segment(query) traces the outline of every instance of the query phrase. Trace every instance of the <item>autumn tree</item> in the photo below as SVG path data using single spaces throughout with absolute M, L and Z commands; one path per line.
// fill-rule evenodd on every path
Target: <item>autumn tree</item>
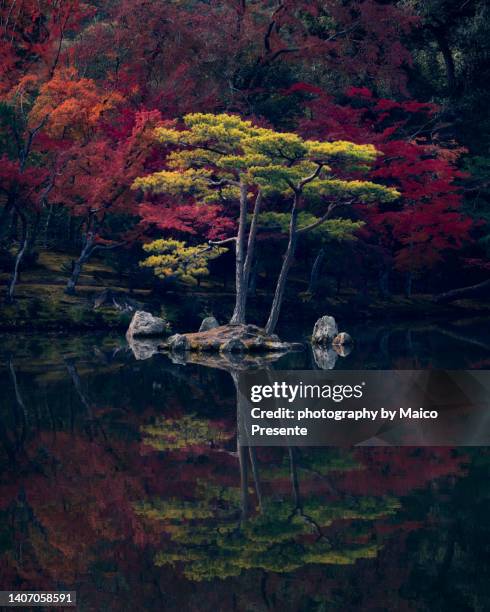
M 123 231 L 119 236 L 110 230 L 110 222 L 114 217 L 126 215 L 136 217 L 136 202 L 134 194 L 130 189 L 132 182 L 141 172 L 154 148 L 153 131 L 160 121 L 159 111 L 141 111 L 134 114 L 129 127 L 121 134 L 114 135 L 105 133 L 103 128 L 87 142 L 82 142 L 72 149 L 72 156 L 64 171 L 63 196 L 63 205 L 68 207 L 72 215 L 81 220 L 82 234 L 82 242 L 80 254 L 73 264 L 72 274 L 67 283 L 66 292 L 73 294 L 84 265 L 95 252 L 122 247 L 128 240 Z
M 174 126 L 160 128 L 154 133 L 160 142 L 177 147 L 167 158 L 167 169 L 138 179 L 134 182 L 134 187 L 155 193 L 167 193 L 178 197 L 190 195 L 204 204 L 220 202 L 230 207 L 238 207 L 237 232 L 235 236 L 209 243 L 208 250 L 230 243 L 235 243 L 235 261 L 236 301 L 231 323 L 237 324 L 245 322 L 245 313 L 248 282 L 255 243 L 256 226 L 262 203 L 262 194 L 249 174 L 249 169 L 267 159 L 265 155 L 259 156 L 247 145 L 265 130 L 255 127 L 252 123 L 230 115 L 216 115 L 196 113 L 184 116 L 184 129 L 178 131 Z M 246 237 L 249 197 L 254 200 L 254 209 L 247 244 Z
M 388 3 L 375 0 L 353 0 L 346 4 L 339 0 L 324 2 L 307 0 L 255 1 L 238 2 L 234 0 L 149 3 L 144 0 L 105 3 L 96 23 L 90 23 L 73 47 L 77 63 L 84 74 L 110 80 L 136 103 L 160 108 L 171 116 L 179 116 L 205 108 L 217 112 L 225 110 L 264 117 L 284 128 L 301 108 L 301 98 L 294 105 L 280 91 L 296 81 L 298 76 L 337 90 L 347 83 L 375 82 L 381 88 L 398 91 L 406 85 L 406 68 L 411 62 L 410 53 L 403 41 L 418 23 L 416 12 L 409 3 Z
M 48 0 L 41 2 L 26 1 L 17 6 L 11 3 L 0 7 L 1 36 L 0 107 L 0 144 L 2 148 L 2 180 L 0 188 L 4 196 L 4 201 L 1 219 L 3 226 L 11 219 L 12 233 L 18 245 L 7 293 L 7 300 L 12 301 L 23 259 L 36 240 L 41 213 L 54 186 L 59 169 L 56 142 L 43 139 L 44 130 L 50 119 L 50 109 L 38 108 L 39 112 L 34 112 L 39 92 L 53 78 L 62 57 L 63 46 L 67 38 L 79 29 L 83 18 L 90 14 L 89 8 L 76 0 L 61 3 Z M 20 223 L 20 235 L 17 227 Z
M 310 231 L 326 222 L 338 206 L 354 201 L 392 200 L 397 192 L 367 181 L 342 179 L 333 176 L 334 168 L 357 174 L 364 172 L 376 158 L 376 149 L 370 145 L 357 145 L 344 141 L 329 142 L 307 141 L 292 133 L 282 133 L 256 126 L 235 116 L 225 114 L 217 115 L 195 113 L 185 116 L 183 128 L 177 130 L 175 126 L 158 128 L 155 133 L 160 142 L 174 146 L 175 150 L 166 158 L 167 169 L 136 179 L 133 186 L 155 193 L 166 193 L 177 196 L 190 194 L 203 203 L 221 201 L 238 208 L 237 235 L 218 241 L 211 241 L 207 249 L 233 242 L 235 246 L 236 303 L 230 323 L 237 324 L 245 322 L 248 288 L 260 213 L 264 197 L 283 197 L 289 212 L 289 241 L 266 329 L 272 333 L 277 323 L 288 273 L 293 261 L 298 235 Z M 297 215 L 309 202 L 315 202 L 322 209 L 321 214 L 313 223 L 299 229 L 297 225 Z M 248 228 L 249 199 L 254 201 Z
M 366 88 L 348 90 L 341 103 L 320 89 L 305 85 L 297 85 L 310 93 L 309 106 L 312 116 L 302 120 L 298 129 L 307 138 L 348 138 L 358 143 L 371 142 L 384 154 L 378 157 L 369 174 L 371 180 L 380 181 L 397 189 L 401 197 L 391 202 L 380 203 L 360 210 L 360 217 L 366 224 L 361 233 L 364 243 L 378 254 L 380 277 L 395 272 L 404 274 L 407 288 L 410 293 L 413 279 L 431 270 L 445 259 L 450 252 L 460 249 L 471 238 L 470 231 L 474 225 L 470 217 L 464 214 L 462 194 L 460 184 L 463 175 L 458 166 L 458 159 L 464 151 L 453 142 L 446 143 L 438 135 L 438 108 L 432 104 L 410 101 L 402 102 L 386 98 L 379 98 Z
M 325 223 L 339 207 L 352 205 L 353 203 L 386 202 L 392 201 L 398 197 L 397 191 L 372 182 L 353 178 L 367 172 L 377 156 L 377 150 L 371 144 L 359 145 L 346 141 L 325 141 L 305 140 L 294 134 L 271 134 L 265 144 L 272 159 L 269 165 L 253 169 L 253 173 L 259 185 L 265 194 L 275 193 L 284 198 L 289 217 L 288 242 L 278 279 L 270 312 L 265 328 L 268 333 L 274 332 L 279 316 L 289 271 L 293 263 L 299 236 L 308 233 Z M 309 224 L 299 227 L 298 218 L 300 211 L 312 207 L 319 211 L 318 218 Z

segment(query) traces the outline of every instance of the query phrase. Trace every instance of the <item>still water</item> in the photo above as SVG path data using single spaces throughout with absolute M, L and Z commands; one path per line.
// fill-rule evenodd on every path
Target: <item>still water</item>
M 121 335 L 5 335 L 0 337 L 0 589 L 77 590 L 80 610 L 282 611 L 369 610 L 481 611 L 490 609 L 490 454 L 487 448 L 255 449 L 237 449 L 235 389 L 231 375 L 217 363 L 176 363 L 144 346 L 134 354 Z M 272 368 L 413 369 L 437 368 L 488 369 L 490 365 L 490 330 L 487 322 L 474 320 L 434 324 L 352 325 L 348 330 L 357 342 L 350 355 L 317 355 L 308 349 L 267 364 Z M 291 339 L 300 340 L 304 334 L 291 330 Z

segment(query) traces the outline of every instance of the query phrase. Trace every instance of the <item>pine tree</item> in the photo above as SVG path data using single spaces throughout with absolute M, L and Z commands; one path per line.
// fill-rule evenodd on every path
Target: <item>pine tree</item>
M 359 145 L 347 141 L 325 142 L 304 139 L 294 133 L 279 132 L 259 126 L 233 115 L 196 113 L 185 115 L 182 127 L 176 123 L 155 129 L 156 139 L 174 149 L 167 156 L 165 169 L 135 180 L 133 187 L 156 193 L 164 193 L 175 196 L 190 196 L 202 203 L 221 203 L 231 207 L 238 205 L 237 234 L 229 238 L 212 242 L 209 246 L 220 246 L 234 241 L 236 258 L 236 303 L 230 323 L 237 324 L 245 322 L 247 293 L 259 218 L 264 198 L 280 200 L 288 214 L 289 240 L 266 328 L 269 333 L 274 332 L 283 299 L 288 272 L 292 264 L 299 234 L 308 232 L 325 223 L 339 206 L 356 202 L 377 202 L 394 200 L 398 195 L 396 190 L 357 178 L 367 171 L 378 155 L 376 149 L 370 144 Z M 310 205 L 321 212 L 315 221 L 303 227 L 298 227 L 298 213 Z M 250 219 L 247 237 L 249 202 L 254 202 Z

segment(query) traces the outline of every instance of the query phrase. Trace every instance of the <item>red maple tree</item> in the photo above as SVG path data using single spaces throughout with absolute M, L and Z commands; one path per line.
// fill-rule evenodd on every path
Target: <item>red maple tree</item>
M 377 180 L 396 187 L 402 197 L 394 203 L 375 205 L 363 209 L 363 218 L 367 224 L 360 234 L 368 244 L 379 248 L 384 255 L 384 268 L 404 273 L 407 279 L 407 292 L 410 293 L 412 279 L 442 261 L 447 252 L 460 249 L 471 237 L 470 232 L 474 222 L 462 212 L 462 197 L 457 182 L 463 175 L 456 163 L 463 150 L 453 143 L 444 143 L 437 138 L 437 107 L 432 104 L 409 101 L 402 102 L 376 97 L 366 88 L 349 88 L 341 104 L 320 89 L 304 84 L 297 84 L 291 91 L 303 91 L 311 96 L 308 105 L 310 117 L 301 121 L 299 130 L 308 136 L 333 139 L 346 138 L 358 143 L 372 142 L 382 153 L 370 175 Z

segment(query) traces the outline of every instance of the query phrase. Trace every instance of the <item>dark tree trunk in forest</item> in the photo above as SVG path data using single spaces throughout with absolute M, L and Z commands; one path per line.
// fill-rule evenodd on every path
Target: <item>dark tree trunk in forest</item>
M 41 218 L 41 212 L 37 211 L 33 221 L 31 225 L 31 229 L 28 242 L 28 251 L 34 249 L 36 240 L 38 235 L 40 222 Z
M 10 225 L 9 234 L 9 239 L 12 241 L 16 241 L 18 236 L 18 222 L 19 216 L 17 211 L 15 207 L 14 207 Z
M 265 329 L 268 334 L 273 334 L 277 324 L 284 295 L 287 278 L 290 269 L 294 260 L 294 256 L 297 242 L 297 212 L 298 196 L 295 195 L 290 221 L 289 232 L 289 237 L 288 244 L 278 279 L 269 317 Z
M 44 237 L 43 242 L 45 250 L 46 249 L 48 245 L 48 241 L 50 225 L 53 212 L 53 205 L 52 203 L 49 207 L 48 211 L 44 228 Z
M 287 278 L 290 269 L 293 263 L 299 234 L 308 232 L 322 224 L 330 218 L 332 212 L 338 204 L 334 203 L 330 203 L 324 215 L 309 225 L 298 228 L 298 213 L 304 188 L 309 183 L 319 175 L 323 166 L 320 164 L 312 175 L 302 180 L 294 189 L 294 197 L 290 215 L 288 244 L 287 247 L 277 282 L 274 296 L 268 320 L 266 324 L 265 329 L 268 334 L 274 333 L 278 320 L 284 296 Z
M 236 295 L 234 311 L 230 320 L 230 324 L 240 324 L 245 322 L 245 310 L 246 288 L 244 287 L 245 241 L 246 222 L 247 210 L 247 187 L 243 182 L 240 186 L 240 209 L 238 230 L 235 247 L 235 273 Z
M 77 260 L 73 262 L 73 267 L 72 272 L 65 289 L 65 293 L 69 295 L 74 295 L 76 290 L 76 286 L 83 268 L 84 263 L 88 260 L 93 250 L 94 242 L 94 236 L 90 232 L 86 237 L 85 242 L 80 255 Z
M 6 298 L 9 303 L 14 302 L 14 294 L 18 279 L 20 266 L 27 249 L 29 243 L 28 220 L 22 212 L 19 216 L 21 222 L 21 236 L 19 248 L 15 261 L 14 268 L 8 288 Z
M 290 469 L 290 473 L 291 483 L 293 495 L 293 502 L 296 509 L 300 508 L 301 504 L 300 495 L 298 474 L 297 469 L 296 462 L 295 449 L 289 446 L 288 445 L 288 450 Z
M 308 290 L 309 293 L 314 294 L 318 287 L 318 283 L 322 266 L 325 258 L 326 252 L 323 246 L 319 251 L 317 255 L 313 264 L 311 272 L 309 285 Z
M 247 244 L 245 246 L 245 240 L 247 220 L 247 208 L 248 190 L 246 185 L 241 185 L 239 229 L 236 240 L 236 268 L 235 272 L 236 284 L 236 298 L 234 311 L 229 324 L 240 324 L 245 323 L 246 315 L 246 307 L 251 269 L 254 258 L 254 250 L 257 231 L 258 221 L 262 200 L 262 195 L 260 191 L 256 197 L 251 222 Z
M 262 490 L 260 478 L 259 467 L 257 459 L 256 447 L 250 446 L 249 449 L 249 453 L 255 487 L 259 509 L 262 513 L 263 506 L 262 501 Z
M 125 242 L 121 242 L 109 245 L 96 243 L 96 233 L 93 225 L 89 221 L 89 225 L 92 229 L 85 234 L 82 250 L 78 259 L 73 262 L 72 272 L 65 289 L 65 293 L 69 295 L 75 294 L 77 284 L 84 265 L 96 250 L 111 250 L 122 246 Z
M 447 87 L 449 95 L 455 92 L 456 86 L 456 75 L 455 64 L 451 49 L 450 49 L 446 33 L 442 27 L 430 27 L 433 34 L 443 58 L 446 70 Z
M 238 445 L 237 453 L 238 453 L 240 473 L 241 491 L 241 517 L 242 521 L 246 521 L 248 514 L 249 510 L 248 505 L 248 459 L 246 451 L 246 447 L 242 445 Z
M 247 246 L 247 250 L 243 273 L 244 277 L 245 294 L 244 298 L 244 310 L 246 307 L 246 303 L 247 297 L 250 293 L 251 276 L 256 270 L 256 266 L 257 262 L 255 256 L 255 250 L 256 238 L 258 227 L 258 221 L 262 203 L 262 193 L 259 191 L 256 197 L 251 221 Z
M 6 226 L 10 214 L 12 210 L 13 204 L 12 199 L 9 197 L 6 202 L 3 208 L 2 213 L 0 217 L 0 230 Z

